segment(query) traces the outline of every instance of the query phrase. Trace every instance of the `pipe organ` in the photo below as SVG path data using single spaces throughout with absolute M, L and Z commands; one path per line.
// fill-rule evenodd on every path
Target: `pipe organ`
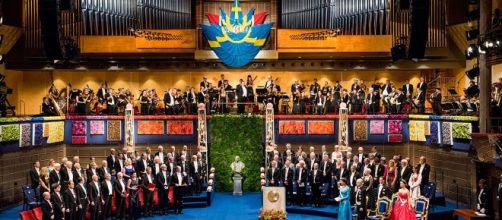
M 298 28 L 315 29 L 319 28 L 340 29 L 342 35 L 393 35 L 394 40 L 398 40 L 401 36 L 408 36 L 410 23 L 410 10 L 400 10 L 398 6 L 398 0 L 282 0 L 280 6 L 282 11 L 280 28 Z M 446 47 L 445 18 L 445 0 L 430 0 L 430 14 L 428 22 L 428 40 L 427 47 Z

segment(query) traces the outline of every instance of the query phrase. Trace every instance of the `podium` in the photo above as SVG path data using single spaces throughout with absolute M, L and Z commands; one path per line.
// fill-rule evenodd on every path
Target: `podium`
M 280 210 L 285 211 L 286 209 L 286 195 L 285 188 L 283 187 L 265 187 L 263 190 L 263 196 L 262 194 L 263 204 L 263 210 Z
M 233 191 L 233 195 L 241 196 L 242 194 L 242 176 L 238 175 L 234 175 L 232 178 L 234 186 Z

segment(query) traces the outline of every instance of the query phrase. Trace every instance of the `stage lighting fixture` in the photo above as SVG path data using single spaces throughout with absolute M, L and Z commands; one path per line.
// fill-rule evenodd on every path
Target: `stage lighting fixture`
M 466 35 L 467 41 L 473 40 L 477 38 L 478 38 L 479 34 L 479 29 L 474 29 L 472 30 L 466 31 Z
M 466 53 L 466 58 L 469 60 L 474 58 L 478 56 L 479 55 L 477 46 L 474 44 L 472 44 L 467 48 Z
M 466 71 L 465 73 L 471 81 L 472 80 L 474 79 L 474 78 L 479 76 L 480 74 L 479 70 L 480 72 L 480 70 L 478 66 L 476 66 L 470 70 Z
M 478 53 L 481 54 L 486 54 L 487 48 L 484 44 L 480 44 L 478 47 Z

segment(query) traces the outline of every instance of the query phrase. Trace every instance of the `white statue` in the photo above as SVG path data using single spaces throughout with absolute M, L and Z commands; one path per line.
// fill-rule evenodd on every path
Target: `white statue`
M 242 174 L 242 170 L 245 168 L 245 164 L 241 161 L 239 156 L 236 156 L 234 162 L 231 163 L 231 167 L 233 174 L 233 176 L 241 176 Z

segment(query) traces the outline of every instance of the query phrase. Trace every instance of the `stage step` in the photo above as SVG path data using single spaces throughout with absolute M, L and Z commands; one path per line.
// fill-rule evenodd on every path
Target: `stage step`
M 196 201 L 192 202 L 183 202 L 183 208 L 203 208 L 207 207 L 207 201 Z

